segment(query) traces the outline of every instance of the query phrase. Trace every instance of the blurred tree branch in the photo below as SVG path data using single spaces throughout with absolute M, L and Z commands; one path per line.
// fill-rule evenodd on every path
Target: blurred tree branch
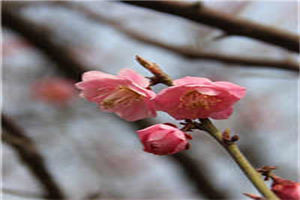
M 54 62 L 60 67 L 59 70 L 61 70 L 65 75 L 78 81 L 81 79 L 81 74 L 87 70 L 82 62 L 74 56 L 70 48 L 66 48 L 66 45 L 58 43 L 52 40 L 51 36 L 52 32 L 46 25 L 42 24 L 37 25 L 29 20 L 20 13 L 19 13 L 21 8 L 29 5 L 28 2 L 20 2 L 2 2 L 2 25 L 11 29 L 17 32 L 27 39 L 30 42 L 41 50 Z
M 3 130 L 2 137 L 3 141 L 12 147 L 17 153 L 21 161 L 27 166 L 31 173 L 31 174 L 35 176 L 39 182 L 43 187 L 45 191 L 45 198 L 54 199 L 63 199 L 64 195 L 62 191 L 51 174 L 48 170 L 45 163 L 44 159 L 32 140 L 27 135 L 17 124 L 4 114 L 2 114 L 2 124 Z
M 90 70 L 73 55 L 69 47 L 55 42 L 52 37 L 53 35 L 51 29 L 44 25 L 35 23 L 27 19 L 20 12 L 18 5 L 22 5 L 22 2 L 11 2 L 3 5 L 2 14 L 2 22 L 5 27 L 9 28 L 18 33 L 47 55 L 51 60 L 57 64 L 58 69 L 65 73 L 69 77 L 75 80 L 79 81 L 83 72 Z M 226 193 L 215 188 L 214 187 L 201 165 L 202 165 L 201 161 L 195 161 L 186 153 L 181 153 L 180 155 L 170 156 L 172 158 L 182 167 L 187 177 L 195 186 L 197 192 L 209 199 L 227 198 Z M 131 124 L 135 127 L 135 129 L 145 128 L 150 122 L 146 120 L 142 120 Z
M 245 67 L 260 67 L 275 68 L 294 71 L 298 73 L 299 71 L 299 64 L 291 60 L 286 59 L 282 60 L 267 58 L 257 58 L 217 53 L 200 51 L 198 50 L 193 50 L 190 48 L 182 46 L 168 44 L 157 40 L 150 37 L 146 35 L 133 30 L 127 27 L 117 20 L 108 17 L 99 13 L 94 12 L 91 10 L 77 3 L 65 1 L 58 1 L 54 3 L 79 11 L 87 17 L 97 22 L 108 24 L 120 32 L 124 34 L 128 37 L 143 43 L 164 49 L 172 52 L 189 59 L 201 59 L 213 61 L 217 61 L 230 64 L 237 64 L 235 65 L 230 65 L 230 67 L 242 67 L 239 65 L 243 65 Z
M 259 40 L 263 42 L 275 45 L 286 49 L 295 52 L 299 52 L 299 48 L 300 44 L 298 35 L 282 30 L 272 27 L 253 22 L 249 20 L 240 18 L 223 13 L 206 7 L 200 2 L 196 2 L 174 1 L 120 1 L 122 2 L 133 5 L 146 8 L 173 15 L 179 16 L 192 21 L 210 26 L 216 28 L 220 29 L 224 31 L 224 35 L 232 36 L 231 35 L 243 36 Z

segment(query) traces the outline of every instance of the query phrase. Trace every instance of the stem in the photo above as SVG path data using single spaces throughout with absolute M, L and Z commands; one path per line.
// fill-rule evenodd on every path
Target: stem
M 239 149 L 237 145 L 234 143 L 229 145 L 224 143 L 223 141 L 222 134 L 214 125 L 209 119 L 201 119 L 201 129 L 204 130 L 217 140 L 219 144 L 221 144 L 227 151 L 239 166 L 248 178 L 262 195 L 268 199 L 276 200 L 280 200 L 279 199 L 268 187 L 263 180 L 262 177 L 249 162 Z
M 246 158 L 241 152 L 238 147 L 234 142 L 230 144 L 224 143 L 222 134 L 214 125 L 209 119 L 200 119 L 201 124 L 194 122 L 195 128 L 206 131 L 214 138 L 224 147 L 239 166 L 248 178 L 253 184 L 257 189 L 265 198 L 273 200 L 280 200 L 268 187 L 263 180 L 262 177 L 256 170 L 249 162 Z M 156 78 L 157 76 L 158 82 L 156 83 L 162 83 L 168 86 L 173 86 L 173 82 L 171 78 L 167 74 L 162 71 L 158 65 L 143 58 L 139 56 L 135 57 L 139 63 L 144 67 L 150 71 Z

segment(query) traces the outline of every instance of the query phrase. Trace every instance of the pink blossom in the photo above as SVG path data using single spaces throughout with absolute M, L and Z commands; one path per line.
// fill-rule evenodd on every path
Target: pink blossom
M 232 114 L 233 110 L 233 104 L 235 103 L 243 97 L 244 97 L 246 91 L 245 88 L 229 82 L 213 82 L 209 79 L 196 77 L 183 77 L 185 78 L 178 79 L 174 81 L 174 86 L 172 86 L 162 90 L 156 97 L 154 100 L 156 105 L 156 109 L 162 111 L 166 112 L 178 120 L 185 119 L 189 119 L 206 118 L 210 117 L 214 119 L 226 119 Z
M 144 151 L 155 154 L 160 155 L 164 155 L 173 154 L 179 152 L 188 148 L 189 146 L 188 139 L 191 139 L 188 135 L 177 128 L 173 126 L 166 124 L 157 124 L 147 128 L 137 131 L 139 137 L 141 141 L 144 146 Z
M 120 116 L 120 117 L 129 121 L 134 121 L 149 117 L 156 117 L 156 112 L 154 108 L 152 99 L 157 95 L 154 92 L 145 88 L 149 86 L 149 80 L 134 71 L 130 69 L 122 69 L 117 76 L 105 73 L 98 71 L 90 71 L 83 74 L 82 78 L 82 82 L 77 83 L 76 86 L 78 89 L 82 90 L 81 96 L 92 102 L 98 103 L 103 111 L 109 112 L 113 112 Z
M 282 200 L 300 200 L 300 183 L 299 183 L 281 178 L 277 176 L 275 176 L 274 178 L 273 176 L 272 191 Z
M 36 82 L 32 85 L 32 93 L 34 98 L 38 99 L 51 104 L 60 105 L 64 105 L 66 104 L 75 96 L 76 92 L 74 86 L 74 82 L 71 80 L 63 78 L 54 77 L 52 78 L 48 78 L 42 79 Z

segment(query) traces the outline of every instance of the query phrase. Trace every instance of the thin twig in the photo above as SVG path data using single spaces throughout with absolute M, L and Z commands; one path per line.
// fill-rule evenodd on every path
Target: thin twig
M 2 115 L 2 126 L 4 130 L 2 134 L 2 138 L 4 142 L 11 146 L 17 152 L 20 159 L 28 168 L 30 171 L 37 179 L 45 191 L 45 198 L 56 199 L 63 199 L 64 195 L 61 189 L 47 168 L 43 157 L 36 147 L 34 143 L 19 126 L 16 125 L 10 118 L 3 114 Z
M 293 61 L 288 59 L 280 59 L 249 57 L 234 55 L 224 54 L 220 53 L 208 52 L 198 50 L 194 50 L 188 47 L 169 44 L 158 40 L 127 27 L 127 26 L 117 20 L 108 17 L 99 13 L 93 12 L 92 10 L 85 7 L 81 5 L 66 1 L 57 1 L 56 4 L 67 7 L 71 8 L 83 14 L 90 19 L 100 23 L 104 23 L 109 25 L 120 32 L 124 34 L 128 37 L 135 40 L 140 42 L 167 50 L 189 59 L 200 59 L 225 63 L 230 64 L 229 67 L 249 67 L 270 68 L 274 68 L 293 71 L 299 73 L 299 63 Z
M 47 27 L 33 22 L 20 15 L 19 10 L 11 9 L 16 7 L 10 7 L 3 6 L 2 13 L 2 23 L 7 27 L 15 31 L 20 34 L 30 42 L 36 47 L 43 52 L 53 61 L 57 64 L 56 67 L 63 72 L 69 77 L 75 80 L 79 81 L 83 72 L 90 70 L 90 68 L 82 63 L 71 54 L 69 47 L 57 43 L 52 40 L 53 31 Z M 226 193 L 218 189 L 214 188 L 209 178 L 201 167 L 201 161 L 195 161 L 189 157 L 186 153 L 182 153 L 182 155 L 178 156 L 171 156 L 178 164 L 184 170 L 185 174 L 190 181 L 192 183 L 196 186 L 196 190 L 199 194 L 204 196 L 209 199 L 213 199 L 226 198 Z M 132 124 L 135 129 L 145 128 L 145 124 L 149 124 L 149 120 L 141 120 L 130 124 Z M 20 4 L 22 2 L 13 2 L 14 4 L 16 3 Z
M 122 1 L 122 2 L 133 5 L 151 9 L 161 12 L 178 16 L 191 20 L 195 22 L 203 24 L 223 30 L 227 35 L 234 35 L 243 36 L 255 39 L 271 44 L 299 53 L 299 48 L 300 44 L 298 35 L 282 30 L 272 27 L 253 22 L 249 20 L 233 16 L 208 8 L 203 5 L 199 5 L 199 3 L 195 3 L 182 1 Z
M 261 176 L 242 153 L 239 149 L 237 145 L 235 143 L 229 144 L 224 143 L 223 139 L 222 134 L 214 125 L 209 119 L 201 119 L 201 127 L 200 129 L 205 131 L 210 134 L 213 138 L 217 140 L 219 144 L 221 144 L 227 151 L 238 165 L 244 173 L 256 188 L 262 195 L 268 199 L 276 200 L 280 200 L 279 199 L 268 187 L 263 180 L 262 176 Z

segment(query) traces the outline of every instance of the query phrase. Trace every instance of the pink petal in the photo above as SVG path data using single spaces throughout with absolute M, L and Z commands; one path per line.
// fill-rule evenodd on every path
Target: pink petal
M 147 106 L 144 101 L 141 101 L 132 106 L 128 107 L 124 107 L 120 106 L 115 109 L 114 109 L 113 113 L 114 112 L 120 116 L 122 118 L 128 121 L 135 121 L 146 118 L 156 117 L 156 113 L 154 109 L 152 110 L 148 107 Z
M 210 84 L 211 82 L 210 80 L 206 78 L 194 77 L 186 76 L 186 77 L 178 79 L 177 79 L 173 81 L 174 85 L 178 86 L 181 85 L 195 85 Z
M 155 124 L 157 125 L 153 125 L 149 127 L 145 128 L 141 130 L 138 130 L 137 132 L 142 142 L 146 139 L 145 137 L 149 134 L 155 132 L 157 132 L 163 135 L 164 135 L 170 132 L 170 131 L 166 125 L 162 124 Z
M 214 119 L 226 119 L 230 117 L 230 116 L 233 112 L 233 107 L 230 107 L 225 110 L 218 112 L 217 112 L 210 114 L 209 118 L 210 117 Z
M 119 73 L 119 77 L 122 77 L 130 80 L 134 83 L 144 88 L 148 87 L 149 85 L 149 80 L 136 72 L 134 70 L 127 68 L 122 69 Z
M 186 140 L 182 141 L 181 141 L 172 152 L 172 154 L 179 152 L 183 150 L 186 150 L 189 144 Z
M 92 79 L 88 81 L 86 81 L 80 82 L 75 85 L 77 88 L 82 90 L 81 96 L 82 96 L 88 99 L 89 101 L 96 102 L 98 103 L 103 97 L 108 95 L 113 92 L 117 87 L 127 85 L 131 83 L 127 80 L 119 79 L 114 79 L 106 78 L 104 79 Z M 99 95 L 101 98 L 96 99 Z
M 233 95 L 239 99 L 243 98 L 244 97 L 246 93 L 246 89 L 245 88 L 229 82 L 224 82 L 220 81 L 218 82 L 214 82 L 213 84 L 228 91 L 231 95 Z
M 98 71 L 87 71 L 89 72 L 85 72 L 82 76 L 82 80 L 85 81 L 87 81 L 97 79 L 108 78 L 112 78 L 112 79 L 116 78 L 116 76 L 109 74 Z
M 219 88 L 212 85 L 198 86 L 191 85 L 189 86 L 182 85 L 180 86 L 175 86 L 167 88 L 163 90 L 158 94 L 154 100 L 156 105 L 157 110 L 165 111 L 173 117 L 178 120 L 184 119 L 188 119 L 207 118 L 212 113 L 221 111 L 227 108 L 233 104 L 237 99 L 222 89 Z M 195 108 L 191 107 L 185 107 L 181 106 L 183 102 L 182 97 L 190 91 L 197 91 L 203 94 L 214 97 L 219 99 L 220 101 L 215 104 L 208 109 L 205 109 L 202 107 Z

